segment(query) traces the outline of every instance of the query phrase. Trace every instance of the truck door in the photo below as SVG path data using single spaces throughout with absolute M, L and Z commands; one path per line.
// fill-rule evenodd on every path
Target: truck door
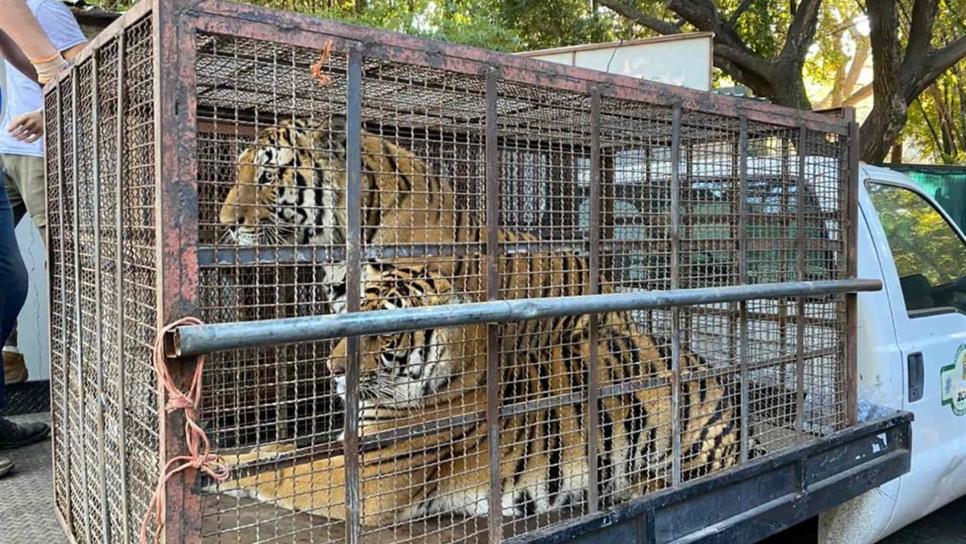
M 912 465 L 910 473 L 902 477 L 898 500 L 887 533 L 899 528 L 966 493 L 966 244 L 961 234 L 932 202 L 910 184 L 872 180 L 865 183 L 868 197 L 874 207 L 878 221 L 869 221 L 894 314 L 897 341 L 901 355 L 901 371 L 905 385 L 904 409 L 914 412 Z

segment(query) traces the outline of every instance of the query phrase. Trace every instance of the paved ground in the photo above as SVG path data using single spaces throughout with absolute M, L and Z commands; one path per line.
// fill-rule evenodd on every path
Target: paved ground
M 16 470 L 8 477 L 0 479 L 0 544 L 61 544 L 66 542 L 60 527 L 53 514 L 53 507 L 50 456 L 50 442 L 46 441 L 15 452 Z M 966 544 L 966 497 L 948 506 L 885 540 L 882 544 Z M 782 535 L 783 542 L 806 542 L 810 532 L 806 526 L 795 535 Z M 18 421 L 48 421 L 47 413 L 12 418 Z
M 0 544 L 60 544 L 66 542 L 61 528 L 55 517 L 52 490 L 50 444 L 49 440 L 7 454 L 14 459 L 16 466 L 13 473 L 6 477 L 0 479 Z M 38 421 L 49 421 L 48 414 L 33 414 L 11 418 L 19 422 Z
M 962 498 L 953 503 L 884 540 L 880 544 L 966 544 L 966 498 Z

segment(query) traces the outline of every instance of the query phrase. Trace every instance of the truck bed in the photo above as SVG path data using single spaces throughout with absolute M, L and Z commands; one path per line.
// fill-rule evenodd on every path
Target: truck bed
M 561 542 L 623 542 L 662 543 L 755 541 L 775 533 L 909 471 L 912 415 L 906 412 L 864 423 L 824 439 L 804 443 L 795 432 L 776 428 L 768 429 L 771 448 L 783 450 L 737 469 L 691 482 L 678 488 L 651 494 L 600 514 L 581 516 L 579 512 L 562 512 L 553 519 L 542 518 L 539 530 L 532 519 L 529 523 L 504 523 L 504 536 L 513 542 L 539 542 L 549 544 Z M 344 524 L 303 513 L 292 512 L 252 500 L 207 495 L 204 510 L 223 510 L 222 515 L 205 519 L 203 542 L 291 542 L 321 544 L 345 542 Z M 366 532 L 361 541 L 366 544 L 457 542 L 471 544 L 488 542 L 486 518 L 442 516 L 432 521 Z M 228 514 L 218 501 L 231 501 L 235 514 Z M 216 532 L 228 529 L 229 533 L 216 536 Z

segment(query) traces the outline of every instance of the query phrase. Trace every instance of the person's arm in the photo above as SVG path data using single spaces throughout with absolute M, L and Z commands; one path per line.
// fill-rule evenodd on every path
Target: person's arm
M 0 30 L 0 57 L 2 57 L 19 71 L 27 77 L 36 82 L 37 80 L 37 73 L 35 69 L 21 50 L 6 33 Z
M 0 30 L 4 31 L 23 52 L 35 69 L 38 83 L 44 84 L 52 79 L 67 64 L 61 54 L 50 41 L 24 0 L 5 0 L 0 11 Z

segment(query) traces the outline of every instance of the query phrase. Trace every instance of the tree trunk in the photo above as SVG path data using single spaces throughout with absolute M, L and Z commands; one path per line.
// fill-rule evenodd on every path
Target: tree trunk
M 771 81 L 771 92 L 766 95 L 775 103 L 780 105 L 792 107 L 805 110 L 811 110 L 812 106 L 807 93 L 802 75 L 802 71 L 801 67 L 791 66 L 793 67 L 784 67 L 776 71 L 778 75 Z M 758 94 L 758 90 L 753 89 Z
M 901 60 L 898 33 L 898 16 L 896 6 L 891 0 L 869 0 L 868 5 L 870 20 L 870 36 L 873 53 L 873 71 L 874 103 L 873 108 L 860 130 L 861 159 L 867 162 L 877 163 L 884 159 L 905 123 L 907 112 L 907 103 L 902 99 L 899 81 L 899 71 Z
M 888 153 L 893 143 L 899 135 L 905 123 L 907 115 L 907 107 L 904 100 L 900 96 L 893 94 L 890 102 L 886 103 L 877 92 L 875 107 L 862 125 L 860 131 L 861 159 L 866 162 L 873 163 L 881 162 Z

